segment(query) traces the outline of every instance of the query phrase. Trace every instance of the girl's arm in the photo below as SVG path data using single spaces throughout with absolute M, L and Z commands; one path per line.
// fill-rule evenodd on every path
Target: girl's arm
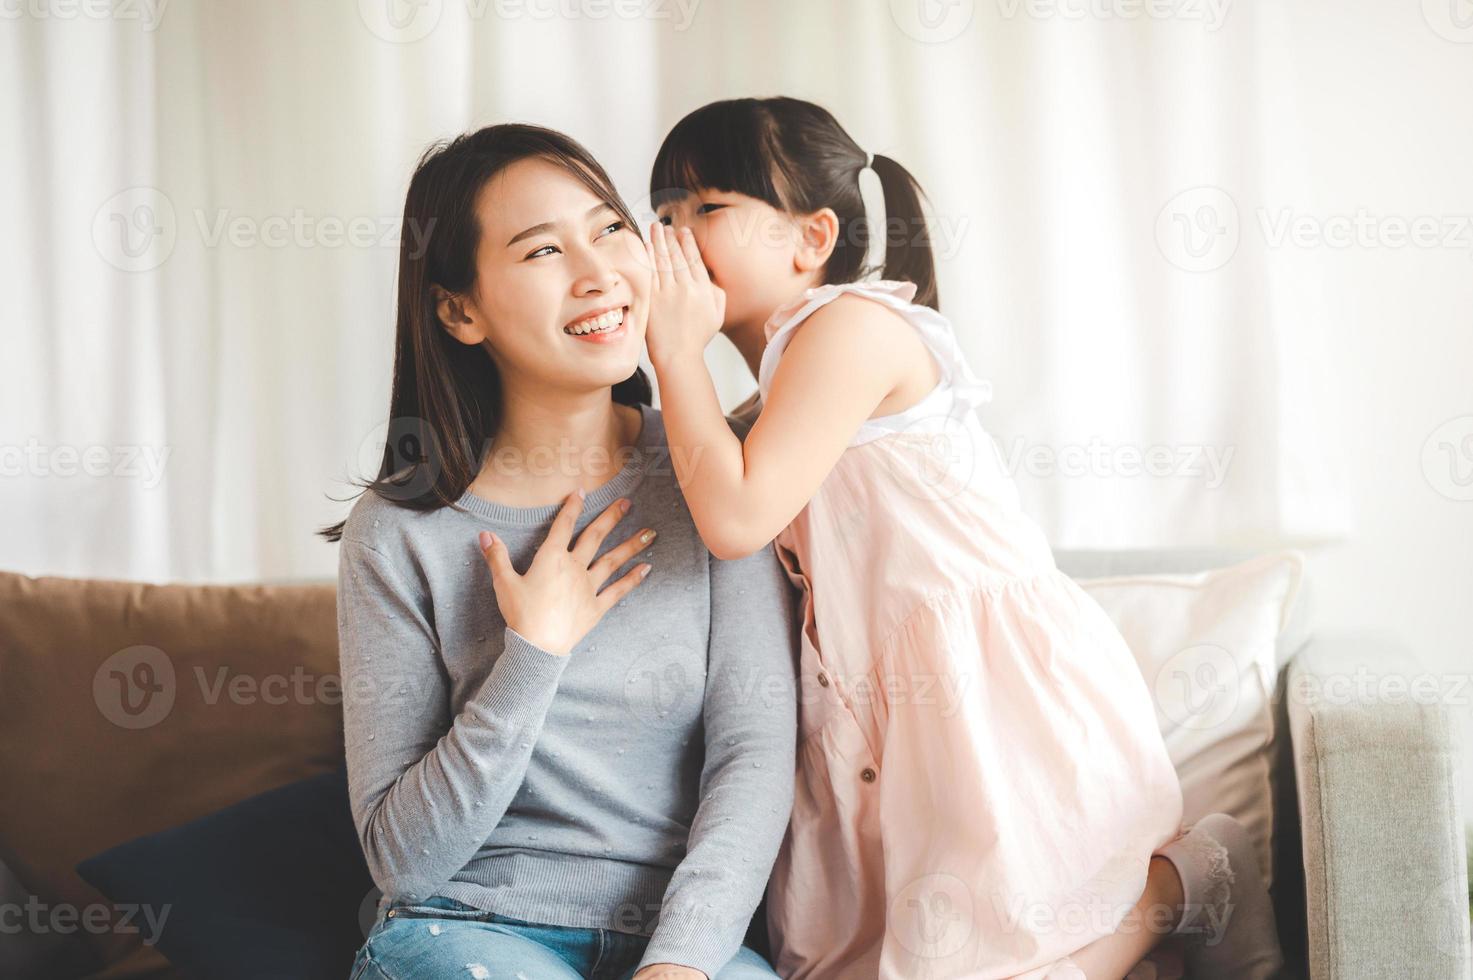
M 905 377 L 914 355 L 915 337 L 907 330 L 896 330 L 897 313 L 858 296 L 841 296 L 814 312 L 793 335 L 776 372 L 761 413 L 744 443 L 729 429 L 703 358 L 703 348 L 719 327 L 723 301 L 709 279 L 690 232 L 656 225 L 652 231 L 651 255 L 655 268 L 647 343 L 658 380 L 665 427 L 675 471 L 696 526 L 707 548 L 718 558 L 735 559 L 752 553 L 771 541 L 804 508 L 862 424 Z

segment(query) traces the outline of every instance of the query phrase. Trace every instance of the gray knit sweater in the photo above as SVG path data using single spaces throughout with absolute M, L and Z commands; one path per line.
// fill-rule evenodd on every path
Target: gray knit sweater
M 736 951 L 765 887 L 791 811 L 795 760 L 797 639 L 793 591 L 770 546 L 742 560 L 718 561 L 704 548 L 680 494 L 658 410 L 642 405 L 643 429 L 627 466 L 586 498 L 578 531 L 618 497 L 630 497 L 632 509 L 600 547 L 601 554 L 646 525 L 660 532 L 649 547 L 615 575 L 648 559 L 652 573 L 564 658 L 542 650 L 504 624 L 477 541 L 479 529 L 492 529 L 508 545 L 515 568 L 525 570 L 559 507 L 509 508 L 466 493 L 455 507 L 416 513 L 366 491 L 351 509 L 340 547 L 338 607 L 347 763 L 353 815 L 371 874 L 385 894 L 381 909 L 441 895 L 524 921 L 651 935 L 641 966 L 662 961 L 691 966 L 713 976 Z

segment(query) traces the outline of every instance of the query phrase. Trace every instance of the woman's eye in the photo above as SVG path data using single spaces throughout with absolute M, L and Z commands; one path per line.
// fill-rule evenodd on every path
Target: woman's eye
M 602 233 L 600 237 L 606 236 L 621 230 L 625 227 L 625 222 L 621 220 L 610 223 L 602 229 Z
M 529 253 L 525 258 L 534 258 L 553 253 L 557 251 L 556 245 L 546 245 Z
M 659 217 L 659 223 L 666 226 L 670 226 L 672 224 L 672 220 L 671 216 L 667 215 Z
M 702 204 L 698 209 L 698 213 L 706 214 L 718 210 L 727 206 L 726 204 L 713 202 Z

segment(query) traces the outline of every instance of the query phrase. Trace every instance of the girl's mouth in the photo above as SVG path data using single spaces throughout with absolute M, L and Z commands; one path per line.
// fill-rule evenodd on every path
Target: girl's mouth
M 629 310 L 627 306 L 612 309 L 567 325 L 563 329 L 564 333 L 578 340 L 595 343 L 608 343 L 625 335 L 627 331 L 625 323 Z

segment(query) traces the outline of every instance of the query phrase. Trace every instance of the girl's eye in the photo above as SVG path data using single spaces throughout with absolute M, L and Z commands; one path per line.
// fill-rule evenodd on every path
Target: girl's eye
M 672 218 L 668 215 L 659 218 L 659 223 L 666 226 L 670 226 L 672 223 Z
M 702 204 L 698 209 L 698 212 L 704 214 L 710 213 L 725 207 L 728 205 L 714 202 Z
M 547 245 L 539 248 L 528 254 L 525 258 L 533 258 L 552 253 L 557 251 L 556 245 Z
M 601 237 L 603 237 L 621 230 L 625 227 L 625 222 L 621 220 L 611 223 L 603 228 Z

